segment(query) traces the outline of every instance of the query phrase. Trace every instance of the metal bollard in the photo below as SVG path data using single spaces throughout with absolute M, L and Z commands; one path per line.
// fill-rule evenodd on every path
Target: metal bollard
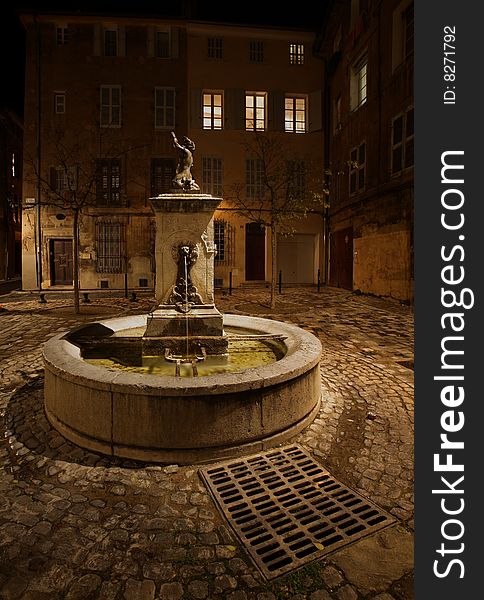
M 46 299 L 45 298 L 45 293 L 40 293 L 39 296 L 39 303 L 47 303 Z
M 318 269 L 317 276 L 317 291 L 320 292 L 321 284 L 321 278 L 320 269 Z
M 279 290 L 279 294 L 283 293 L 282 292 L 282 270 L 280 270 L 279 273 L 278 284 Z
M 131 294 L 130 301 L 133 302 L 138 302 L 137 297 L 135 292 L 131 292 Z
M 229 273 L 229 295 L 232 295 L 233 279 L 233 274 L 231 270 Z
M 89 298 L 89 293 L 87 292 L 83 292 L 83 298 L 82 302 L 87 304 L 91 302 Z

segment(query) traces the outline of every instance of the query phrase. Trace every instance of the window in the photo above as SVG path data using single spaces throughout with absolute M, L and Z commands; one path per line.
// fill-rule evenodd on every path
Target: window
M 57 46 L 61 46 L 67 44 L 69 40 L 69 31 L 66 25 L 61 25 L 56 27 L 56 42 Z
M 249 62 L 262 63 L 264 59 L 264 45 L 262 41 L 253 41 L 249 43 Z
M 355 110 L 362 106 L 367 101 L 367 74 L 368 58 L 365 54 L 352 68 L 351 74 L 350 89 L 351 109 Z
M 151 161 L 151 197 L 157 196 L 163 193 L 168 193 L 172 187 L 172 183 L 175 173 L 175 160 L 172 158 L 153 158 Z
M 119 159 L 99 159 L 96 165 L 96 201 L 98 206 L 120 206 L 124 205 L 121 195 L 121 167 Z
M 208 58 L 219 59 L 223 58 L 223 38 L 208 38 Z
M 211 194 L 214 196 L 222 196 L 222 159 L 207 157 L 202 157 L 202 193 Z
M 101 127 L 121 127 L 121 86 L 101 86 L 100 95 L 101 108 L 100 119 Z
M 63 166 L 52 169 L 51 176 L 51 186 L 55 191 L 59 192 L 68 191 L 68 190 L 73 191 L 77 189 L 77 167 L 69 167 Z
M 290 160 L 286 162 L 286 166 L 288 177 L 288 191 L 291 198 L 302 200 L 306 194 L 306 166 L 304 160 Z
M 203 95 L 203 129 L 211 129 L 218 130 L 222 129 L 223 121 L 223 97 L 222 93 L 204 92 Z
M 403 114 L 393 119 L 392 128 L 392 163 L 391 168 L 392 174 L 396 174 L 407 168 L 413 166 L 414 162 L 414 109 L 410 108 Z
M 226 243 L 225 236 L 226 222 L 222 220 L 214 220 L 214 241 L 216 248 L 215 263 L 222 263 L 225 261 L 226 253 Z
M 117 29 L 104 29 L 104 56 L 118 56 L 118 33 Z
M 159 58 L 170 58 L 170 35 L 169 31 L 157 31 L 155 39 L 155 56 Z
M 363 141 L 359 146 L 352 149 L 350 155 L 350 166 L 349 170 L 350 178 L 350 195 L 363 190 L 365 186 L 366 168 L 366 145 Z
M 65 114 L 66 110 L 66 99 L 65 92 L 55 92 L 54 95 L 54 110 L 55 114 Z
M 414 3 L 412 2 L 404 11 L 402 14 L 403 21 L 404 41 L 404 58 L 407 59 L 413 55 L 414 49 Z
M 265 130 L 266 116 L 266 92 L 246 92 L 246 131 Z
M 342 128 L 341 115 L 341 95 L 338 95 L 334 104 L 333 121 L 333 134 L 336 135 L 340 132 Z
M 289 43 L 289 58 L 290 64 L 299 65 L 304 64 L 304 44 L 298 43 Z
M 263 162 L 259 159 L 246 159 L 246 197 L 254 199 L 261 199 L 264 197 L 263 170 Z
M 285 132 L 306 133 L 306 97 L 285 97 Z
M 100 273 L 120 273 L 124 271 L 125 263 L 125 224 L 117 222 L 97 222 L 96 226 L 97 258 L 96 271 Z
M 169 128 L 175 126 L 175 88 L 156 87 L 155 90 L 155 128 Z

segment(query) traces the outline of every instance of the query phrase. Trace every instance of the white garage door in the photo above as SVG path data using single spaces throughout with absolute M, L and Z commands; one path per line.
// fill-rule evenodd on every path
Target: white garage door
M 317 236 L 313 234 L 295 234 L 285 238 L 280 238 L 278 242 L 278 272 L 282 270 L 282 279 L 283 283 L 300 283 L 311 284 L 315 283 L 314 268 L 316 241 Z

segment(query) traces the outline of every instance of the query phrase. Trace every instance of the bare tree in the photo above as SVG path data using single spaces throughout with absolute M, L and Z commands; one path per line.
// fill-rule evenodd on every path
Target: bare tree
M 291 152 L 280 136 L 263 132 L 255 132 L 250 142 L 244 145 L 249 162 L 253 160 L 250 179 L 244 184 L 238 183 L 233 186 L 229 197 L 240 215 L 269 229 L 271 233 L 271 247 L 272 251 L 270 301 L 271 308 L 275 308 L 276 300 L 277 262 L 277 245 L 279 236 L 290 235 L 295 232 L 289 221 L 306 217 L 309 211 L 321 212 L 326 199 L 320 174 L 320 167 L 312 156 L 306 156 L 302 159 L 291 158 Z

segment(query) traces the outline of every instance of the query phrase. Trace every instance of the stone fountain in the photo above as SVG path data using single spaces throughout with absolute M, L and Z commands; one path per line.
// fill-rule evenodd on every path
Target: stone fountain
M 179 156 L 173 191 L 150 199 L 156 221 L 156 309 L 149 314 L 107 320 L 82 326 L 68 333 L 55 336 L 44 347 L 45 380 L 44 393 L 46 414 L 50 421 L 64 436 L 80 446 L 109 455 L 157 462 L 196 463 L 258 451 L 290 439 L 310 423 L 319 411 L 321 389 L 319 367 L 321 345 L 315 336 L 292 325 L 272 320 L 238 315 L 223 315 L 215 308 L 213 278 L 215 248 L 213 230 L 213 214 L 222 199 L 201 193 L 191 174 L 195 145 L 187 137 L 180 143 L 172 134 Z M 245 341 L 256 339 L 274 351 L 274 362 L 243 368 L 237 367 L 199 377 L 197 364 L 215 359 L 218 364 L 228 363 L 235 344 Z M 155 375 L 92 364 L 87 359 L 101 351 L 139 366 L 154 356 L 174 365 L 169 375 Z M 180 377 L 182 364 L 190 366 L 188 376 Z

